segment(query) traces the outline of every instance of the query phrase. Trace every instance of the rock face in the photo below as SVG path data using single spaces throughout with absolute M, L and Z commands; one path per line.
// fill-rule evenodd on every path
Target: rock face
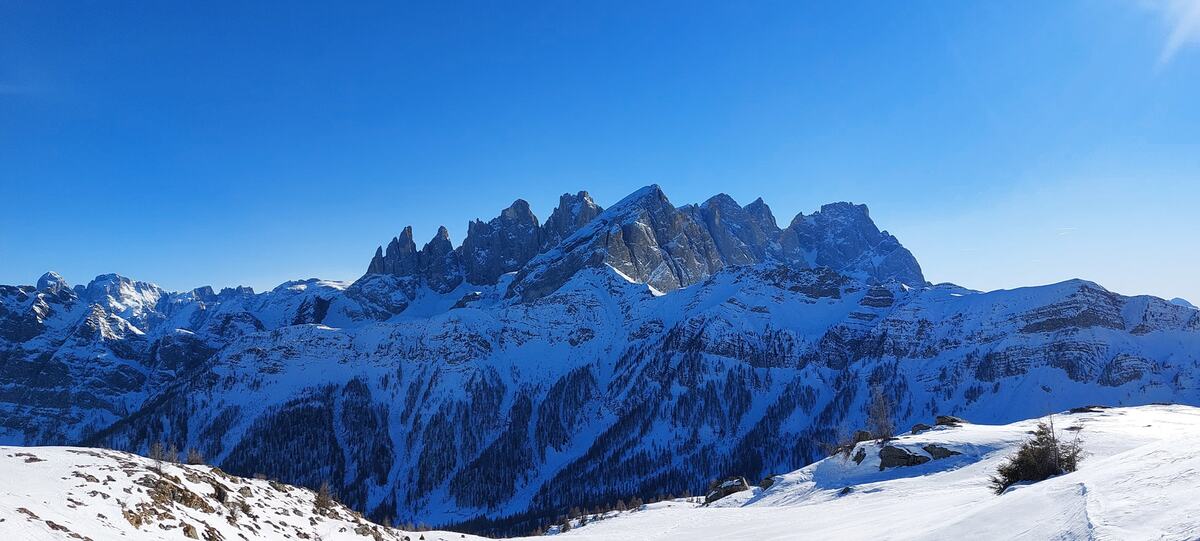
M 723 479 L 719 479 L 710 484 L 708 492 L 706 494 L 705 503 L 711 503 L 721 499 L 729 495 L 746 490 L 751 488 L 745 478 L 739 477 L 730 477 Z
M 887 445 L 879 450 L 880 463 L 879 467 L 880 471 L 893 467 L 903 467 L 919 465 L 931 461 L 930 457 L 914 453 L 905 448 Z
M 797 215 L 780 237 L 783 255 L 786 260 L 806 261 L 812 266 L 826 266 L 840 273 L 868 277 L 877 281 L 895 280 L 908 284 L 922 284 L 924 279 L 917 261 L 908 250 L 903 248 L 895 237 L 878 229 L 870 218 L 866 206 L 847 203 L 834 203 L 822 206 L 819 211 L 809 216 Z
M 419 267 L 417 248 L 413 240 L 412 228 L 409 226 L 404 228 L 402 232 L 398 237 L 394 237 L 387 247 L 387 251 L 383 252 L 382 247 L 378 249 L 368 268 L 368 274 L 388 274 L 398 276 L 411 276 L 416 274 Z
M 495 284 L 501 275 L 519 270 L 542 249 L 542 231 L 527 202 L 518 199 L 498 217 L 486 223 L 476 220 L 469 224 L 467 237 L 457 251 L 463 264 L 465 279 L 472 284 Z
M 439 228 L 438 232 L 422 249 L 418 254 L 418 273 L 432 290 L 441 293 L 446 293 L 456 288 L 463 281 L 463 271 L 458 252 L 454 248 L 450 240 L 448 231 L 444 226 Z
M 586 191 L 581 191 L 574 195 L 564 193 L 560 198 L 558 205 L 543 225 L 541 237 L 542 241 L 541 250 L 545 251 L 556 246 L 562 241 L 590 222 L 604 210 L 595 203 Z
M 799 267 L 828 267 L 840 273 L 877 282 L 897 281 L 916 286 L 925 285 L 917 260 L 892 236 L 879 230 L 870 219 L 865 206 L 842 203 L 825 206 L 811 216 L 798 215 L 787 230 L 780 230 L 769 207 L 761 198 L 744 207 L 723 193 L 700 204 L 676 208 L 658 186 L 648 186 L 630 195 L 605 212 L 584 192 L 562 195 L 558 206 L 541 227 L 526 203 L 520 199 L 490 222 L 474 221 L 469 224 L 467 239 L 455 251 L 456 259 L 431 274 L 420 267 L 426 250 L 415 256 L 409 228 L 389 245 L 387 251 L 377 249 L 367 274 L 388 274 L 399 277 L 421 277 L 436 291 L 447 291 L 463 281 L 477 285 L 494 285 L 504 273 L 519 272 L 507 294 L 528 302 L 551 293 L 582 269 L 610 267 L 632 282 L 649 285 L 655 292 L 667 292 L 701 282 L 722 268 L 776 261 Z
M 814 263 L 848 257 L 875 229 L 851 224 L 866 212 L 842 208 L 847 219 L 812 218 L 805 242 L 790 245 L 803 259 L 783 259 L 784 243 L 770 240 L 754 264 L 734 263 L 758 256 L 757 238 L 784 235 L 761 200 L 739 209 L 727 197 L 676 208 L 654 187 L 600 212 L 585 194 L 568 197 L 538 231 L 539 252 L 513 275 L 467 287 L 467 258 L 511 230 L 527 254 L 531 218 L 517 205 L 472 240 L 473 249 L 454 249 L 444 231 L 418 251 L 408 230 L 375 255 L 368 274 L 351 284 L 312 279 L 292 281 L 260 294 L 245 288 L 172 292 L 112 274 L 73 288 L 51 274 L 34 286 L 0 286 L 0 443 L 35 445 L 90 444 L 144 452 L 157 440 L 194 448 L 227 471 L 316 487 L 328 480 L 341 501 L 376 518 L 441 524 L 481 516 L 470 528 L 495 533 L 528 532 L 573 506 L 592 507 L 638 496 L 703 491 L 709 480 L 737 472 L 752 478 L 797 468 L 822 456 L 823 443 L 835 443 L 839 427 L 863 427 L 872 385 L 889 390 L 896 427 L 947 415 L 998 423 L 1078 406 L 1078 396 L 1113 405 L 1194 400 L 1200 395 L 1200 312 L 1156 298 L 1121 296 L 1084 280 L 986 294 L 951 285 L 907 284 L 873 275 L 887 257 L 880 251 L 838 270 Z M 484 258 L 474 279 L 508 268 L 507 258 Z M 856 232 L 852 243 L 817 233 L 822 227 Z
M 946 458 L 961 454 L 960 452 L 953 450 L 934 444 L 927 444 L 921 448 L 935 460 Z

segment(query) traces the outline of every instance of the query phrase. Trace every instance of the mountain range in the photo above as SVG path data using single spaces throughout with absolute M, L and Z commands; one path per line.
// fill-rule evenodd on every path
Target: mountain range
M 1010 422 L 1085 404 L 1135 405 L 1157 402 L 1200 404 L 1200 310 L 1150 296 L 1122 296 L 1085 280 L 986 293 L 927 281 L 914 255 L 872 221 L 866 206 L 835 202 L 780 226 L 761 198 L 743 207 L 726 195 L 676 208 L 658 186 L 645 187 L 604 210 L 585 192 L 565 195 L 544 223 L 519 199 L 489 222 L 474 221 L 456 248 L 444 227 L 418 250 L 409 227 L 374 252 L 362 277 L 351 283 L 313 279 L 285 283 L 267 293 L 238 288 L 169 292 L 149 283 L 109 274 L 73 287 L 51 272 L 31 286 L 0 286 L 0 445 L 88 445 L 145 453 L 157 441 L 194 449 L 227 472 L 316 487 L 328 481 L 341 502 L 378 520 L 425 523 L 484 533 L 524 533 L 549 524 L 573 507 L 605 506 L 619 499 L 700 492 L 716 477 L 734 474 L 754 479 L 799 468 L 823 457 L 825 445 L 862 426 L 873 395 L 882 395 L 899 427 L 947 413 L 982 422 Z

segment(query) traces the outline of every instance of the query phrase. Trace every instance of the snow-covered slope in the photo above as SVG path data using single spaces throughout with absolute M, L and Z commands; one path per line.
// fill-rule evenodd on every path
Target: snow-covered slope
M 396 541 L 480 539 L 446 531 L 407 532 L 375 524 L 337 502 L 319 508 L 314 491 L 266 480 L 238 478 L 211 467 L 158 462 L 133 454 L 101 449 L 64 447 L 0 447 L 0 534 L 7 539 L 27 541 L 73 540 L 176 540 L 199 539 L 211 541 L 303 539 L 330 541 Z
M 859 462 L 837 455 L 797 471 L 775 477 L 773 485 L 733 494 L 706 507 L 681 501 L 652 504 L 647 509 L 608 516 L 555 537 L 584 541 L 651 540 L 923 540 L 1195 540 L 1200 534 L 1200 409 L 1183 406 L 1142 406 L 1054 416 L 1055 425 L 1068 437 L 1077 431 L 1087 453 L 1078 471 L 1033 484 L 1017 485 L 998 497 L 988 488 L 988 478 L 1039 422 L 1035 419 L 1000 426 L 968 424 L 957 427 L 940 426 L 914 435 L 905 435 L 886 443 L 932 459 L 920 465 L 879 469 L 880 442 L 859 443 L 867 458 Z M 959 454 L 935 459 L 924 449 L 928 446 Z

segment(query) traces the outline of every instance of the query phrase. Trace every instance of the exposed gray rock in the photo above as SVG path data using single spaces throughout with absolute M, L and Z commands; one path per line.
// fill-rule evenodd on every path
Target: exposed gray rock
M 911 434 L 915 434 L 914 435 L 932 428 L 931 426 L 923 423 L 918 423 L 913 426 L 911 430 Z
M 689 207 L 698 214 L 697 218 L 705 225 L 719 252 L 722 262 L 727 265 L 748 265 L 762 260 L 766 257 L 771 238 L 769 232 L 762 229 L 760 222 L 726 194 L 720 194 L 711 198 L 698 207 Z
M 961 454 L 960 452 L 948 449 L 944 447 L 934 444 L 929 444 L 922 447 L 922 449 L 934 459 L 941 459 Z
M 761 197 L 747 205 L 743 209 L 747 215 L 757 226 L 762 231 L 766 234 L 769 239 L 777 239 L 781 231 L 771 210 Z
M 574 195 L 567 193 L 561 195 L 559 203 L 542 227 L 542 249 L 546 250 L 554 247 L 599 215 L 604 210 L 595 203 L 586 191 L 581 191 Z
M 382 248 L 378 248 L 375 255 L 370 264 L 367 273 L 372 274 L 389 274 L 395 276 L 411 276 L 415 274 L 419 265 L 417 249 L 413 239 L 411 226 L 406 226 L 398 237 L 394 237 L 387 247 L 386 253 Z
M 747 481 L 742 477 L 730 477 L 716 480 L 711 483 L 705 499 L 705 503 L 711 503 L 721 499 L 729 495 L 746 490 L 751 488 Z
M 501 275 L 521 268 L 540 251 L 542 231 L 526 200 L 518 199 L 512 205 L 501 212 L 500 216 L 486 223 L 476 220 L 469 224 L 466 238 L 458 250 L 467 282 L 474 284 L 495 284 Z
M 938 415 L 934 423 L 938 426 L 949 426 L 953 427 L 969 423 L 966 420 L 955 416 L 947 415 Z
M 876 286 L 871 288 L 860 302 L 861 305 L 877 308 L 886 308 L 892 306 L 895 300 L 895 295 L 888 288 L 880 286 Z
M 813 266 L 826 266 L 845 274 L 868 278 L 881 282 L 893 280 L 912 285 L 924 285 L 925 281 L 919 265 L 910 252 L 902 246 L 894 236 L 878 229 L 870 217 L 866 206 L 842 202 L 823 205 L 819 211 L 809 216 L 798 214 L 780 236 L 780 244 L 783 258 L 790 261 L 805 262 Z
M 450 241 L 448 230 L 442 225 L 433 239 L 424 246 L 418 255 L 418 274 L 424 278 L 428 286 L 435 291 L 443 293 L 451 291 L 459 285 L 463 279 L 462 265 Z
M 879 282 L 894 280 L 913 285 L 924 285 L 917 261 L 890 235 L 877 229 L 863 206 L 844 203 L 827 205 L 811 216 L 798 215 L 786 231 L 779 228 L 770 209 L 761 198 L 744 207 L 723 193 L 697 205 L 673 206 L 658 186 L 648 186 L 635 192 L 604 212 L 585 191 L 561 195 L 559 205 L 541 227 L 526 202 L 519 200 L 490 222 L 475 221 L 469 224 L 467 237 L 450 258 L 439 233 L 432 245 L 417 252 L 409 227 L 385 249 L 378 247 L 366 274 L 386 274 L 399 277 L 420 276 L 436 291 L 447 291 L 462 281 L 482 285 L 496 284 L 503 273 L 518 272 L 506 295 L 530 302 L 549 294 L 582 269 L 610 266 L 627 279 L 664 293 L 704 281 L 722 268 L 776 261 L 793 268 L 827 267 L 838 273 Z M 891 292 L 884 287 L 864 300 L 864 306 L 885 307 Z
M 931 461 L 929 457 L 912 452 L 907 449 L 890 445 L 886 445 L 879 451 L 880 462 L 879 471 L 892 467 L 902 467 L 919 465 Z
M 519 273 L 509 291 L 509 296 L 519 295 L 524 301 L 534 300 L 554 291 L 583 268 L 611 267 L 627 279 L 648 285 L 659 291 L 666 292 L 703 280 L 724 265 L 709 232 L 688 213 L 675 208 L 658 186 L 650 186 L 639 190 L 603 212 L 587 225 L 563 241 L 555 248 L 537 257 Z

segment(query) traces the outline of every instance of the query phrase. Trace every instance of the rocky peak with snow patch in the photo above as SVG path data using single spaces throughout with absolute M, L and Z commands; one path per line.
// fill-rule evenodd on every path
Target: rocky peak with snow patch
M 540 252 L 542 244 L 542 229 L 526 201 L 518 199 L 509 207 L 503 210 L 499 216 L 486 223 L 479 220 L 472 221 L 468 226 L 467 236 L 458 250 L 458 256 L 462 263 L 466 281 L 473 284 L 495 284 L 501 275 L 518 270 L 527 262 Z
M 559 203 L 542 227 L 542 251 L 552 248 L 596 217 L 604 210 L 594 202 L 587 191 L 580 191 L 576 194 L 565 193 L 560 196 Z

